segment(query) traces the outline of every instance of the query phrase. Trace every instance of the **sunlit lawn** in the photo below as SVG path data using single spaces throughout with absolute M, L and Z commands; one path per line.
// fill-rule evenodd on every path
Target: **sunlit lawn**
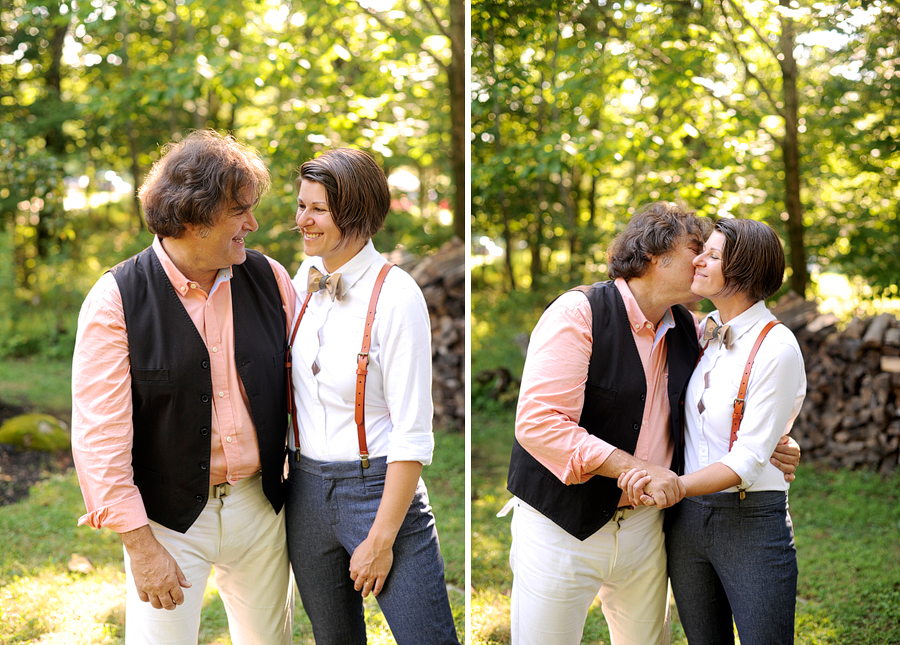
M 124 574 L 121 543 L 114 532 L 75 526 L 77 519 L 85 510 L 74 472 L 53 477 L 34 486 L 29 497 L 15 505 L 0 507 L 0 643 L 27 643 L 87 645 L 124 643 Z M 434 461 L 423 473 L 437 520 L 452 609 L 461 640 L 465 632 L 464 563 L 465 498 L 464 436 L 437 431 Z M 0 360 L 0 399 L 22 405 L 39 399 L 37 394 L 46 390 L 56 414 L 66 417 L 65 395 L 59 395 L 57 390 L 67 387 L 67 364 L 42 361 L 12 364 Z M 230 644 L 224 607 L 213 583 L 209 582 L 201 625 L 200 644 Z M 371 597 L 365 602 L 369 641 L 372 645 L 395 643 L 376 603 Z M 298 600 L 295 615 L 293 643 L 314 644 L 310 624 Z M 69 572 L 68 563 L 74 553 L 88 559 L 95 569 L 88 573 Z M 47 370 L 48 378 L 38 378 L 31 369 Z
M 900 638 L 900 473 L 886 479 L 869 472 L 834 472 L 803 465 L 791 490 L 790 502 L 799 562 L 798 604 L 795 637 L 797 645 L 896 645 Z M 510 515 L 502 519 L 495 516 L 510 496 L 505 489 L 506 472 L 513 433 L 514 413 L 510 410 L 493 409 L 489 412 L 472 412 L 472 574 L 471 629 L 473 645 L 509 644 L 509 594 L 511 583 L 508 561 Z M 588 616 L 583 643 L 610 643 L 599 603 L 595 603 Z M 673 617 L 672 644 L 679 645 L 686 643 L 675 611 Z

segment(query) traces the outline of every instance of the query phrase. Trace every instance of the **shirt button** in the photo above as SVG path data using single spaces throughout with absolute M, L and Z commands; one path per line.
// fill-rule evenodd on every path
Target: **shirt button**
M 223 391 L 219 391 L 218 394 L 220 398 L 225 396 Z
M 196 289 L 197 287 L 198 286 L 194 283 L 191 283 L 190 286 L 191 289 Z
M 184 293 L 186 292 L 186 288 L 185 286 L 181 286 L 180 290 L 183 294 Z
M 212 349 L 213 354 L 214 353 L 217 353 L 218 349 L 215 345 Z
M 232 441 L 232 437 L 230 436 L 226 438 L 226 442 L 231 443 Z

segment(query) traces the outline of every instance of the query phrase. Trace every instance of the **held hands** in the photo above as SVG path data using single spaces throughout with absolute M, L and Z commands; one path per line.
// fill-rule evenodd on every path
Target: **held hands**
M 669 507 L 679 502 L 685 495 L 686 491 L 682 480 L 670 470 L 650 465 L 647 469 L 639 469 L 633 468 L 619 475 L 617 482 L 619 487 L 626 493 L 630 504 L 635 506 L 639 505 L 656 506 L 661 509 Z
M 153 608 L 160 609 L 173 610 L 184 602 L 184 594 L 181 588 L 188 588 L 192 586 L 173 557 L 153 536 L 148 525 L 139 529 L 122 535 L 122 539 L 127 549 L 135 584 L 140 600 L 150 603 Z
M 351 557 L 350 566 L 350 578 L 355 581 L 354 590 L 362 592 L 362 598 L 367 597 L 370 592 L 376 597 L 381 591 L 392 566 L 393 560 L 392 543 L 378 548 L 377 544 L 378 540 L 370 533 L 366 539 L 355 549 Z

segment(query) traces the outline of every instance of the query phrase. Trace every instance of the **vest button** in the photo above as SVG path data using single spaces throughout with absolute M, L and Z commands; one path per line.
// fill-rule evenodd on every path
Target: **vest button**
M 200 434 L 203 436 L 207 436 L 209 433 L 209 429 L 205 427 L 203 427 L 202 429 L 201 427 Z
M 207 466 L 208 467 L 206 463 L 200 463 L 199 465 L 201 470 L 207 470 Z
M 639 424 L 636 423 L 633 425 L 633 429 L 636 431 L 640 428 Z
M 201 362 L 201 366 L 203 369 L 207 369 L 209 366 L 209 365 L 208 361 L 204 360 Z
M 202 395 L 201 397 L 201 401 L 204 403 L 209 403 L 210 399 L 210 397 L 206 395 Z
M 641 396 L 641 401 L 644 402 L 646 397 L 645 393 L 644 395 L 643 393 Z
M 197 495 L 195 498 L 197 502 L 202 503 L 204 498 L 203 497 L 202 495 Z

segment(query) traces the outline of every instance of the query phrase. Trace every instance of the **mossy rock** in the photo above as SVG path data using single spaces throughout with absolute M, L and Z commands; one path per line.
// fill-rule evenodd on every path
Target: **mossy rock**
M 36 413 L 29 413 L 10 418 L 0 426 L 0 443 L 18 446 L 29 449 L 52 452 L 69 448 L 71 444 L 70 435 L 65 424 L 56 418 L 46 414 Z

